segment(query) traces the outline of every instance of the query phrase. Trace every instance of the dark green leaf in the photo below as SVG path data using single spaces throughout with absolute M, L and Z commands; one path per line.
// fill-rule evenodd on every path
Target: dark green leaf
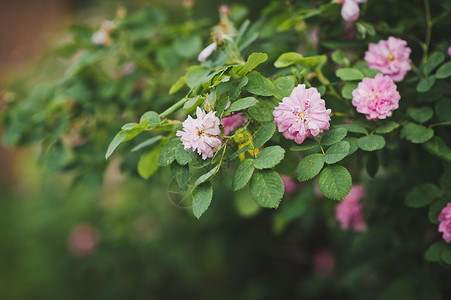
M 352 137 L 347 137 L 342 140 L 348 142 L 350 145 L 350 149 L 348 155 L 348 156 L 352 154 L 356 151 L 358 150 L 358 138 Z
M 205 182 L 210 180 L 218 171 L 220 167 L 220 165 L 217 165 L 208 172 L 204 174 L 197 179 L 195 183 L 195 186 L 197 186 Z
M 324 155 L 323 154 L 315 153 L 317 154 L 312 154 L 305 157 L 300 161 L 296 169 L 296 175 L 299 181 L 305 181 L 309 180 L 313 178 L 320 172 L 324 165 L 325 159 Z
M 178 148 L 181 143 L 180 139 L 174 138 L 173 138 L 166 143 L 162 149 L 158 160 L 158 164 L 161 166 L 167 166 L 169 165 L 175 160 L 177 151 L 181 148 Z
M 448 63 L 443 64 L 437 71 L 435 75 L 437 79 L 444 79 L 450 76 L 451 76 L 451 62 L 446 62 Z
M 319 145 L 317 141 L 315 140 L 304 140 L 304 142 L 303 143 L 299 145 L 297 144 L 290 147 L 290 150 L 293 151 L 302 151 L 318 148 L 319 151 Z
M 428 142 L 423 145 L 424 149 L 428 151 L 430 153 L 446 161 L 451 162 L 451 150 L 448 146 L 440 137 L 436 136 L 432 137 Z
M 404 126 L 401 132 L 401 137 L 405 138 L 413 143 L 424 143 L 431 139 L 434 135 L 434 131 L 433 129 L 424 127 L 424 126 L 412 123 L 408 123 L 408 124 Z
M 233 191 L 236 191 L 242 189 L 248 182 L 252 176 L 253 173 L 255 168 L 253 164 L 255 160 L 251 159 L 246 159 L 240 164 L 236 171 L 232 181 L 232 187 Z
M 423 123 L 429 120 L 433 115 L 433 110 L 429 107 L 424 107 L 420 108 L 410 109 L 409 114 L 411 118 L 419 123 Z
M 355 124 L 338 124 L 340 125 L 336 125 L 335 128 L 343 128 L 347 130 L 349 132 L 365 134 L 368 134 L 368 132 L 365 128 Z
M 131 151 L 132 152 L 134 152 L 142 149 L 146 147 L 148 147 L 154 144 L 160 140 L 161 140 L 162 136 L 160 134 L 159 136 L 153 137 L 149 139 L 148 139 L 134 147 Z
M 193 191 L 193 212 L 195 216 L 199 219 L 202 214 L 206 211 L 211 203 L 213 194 L 213 190 L 210 182 L 206 182 L 196 187 Z
M 350 144 L 348 142 L 344 141 L 340 141 L 332 146 L 326 151 L 325 156 L 325 162 L 328 164 L 333 164 L 341 160 L 347 156 L 349 152 L 350 148 Z
M 255 72 L 252 72 L 247 76 L 249 80 L 247 86 L 246 84 L 246 89 L 251 93 L 256 95 L 265 96 L 273 96 L 273 95 L 275 91 L 273 83 L 270 80 L 263 76 Z
M 385 145 L 385 140 L 382 136 L 373 134 L 375 135 L 365 136 L 358 139 L 358 147 L 363 150 L 366 151 L 373 151 L 382 149 Z
M 267 141 L 271 139 L 271 138 L 274 134 L 276 129 L 276 125 L 272 123 L 269 123 L 264 125 L 254 133 L 252 141 L 255 148 L 259 148 L 264 145 Z
M 253 199 L 257 204 L 263 207 L 270 208 L 277 208 L 283 196 L 284 192 L 284 185 L 282 180 L 278 173 L 273 170 L 262 170 L 255 172 L 250 181 L 250 192 Z
M 170 167 L 172 176 L 180 190 L 185 191 L 188 189 L 189 183 L 189 165 L 180 166 L 177 162 L 173 162 Z
M 285 152 L 285 151 L 282 147 L 278 146 L 273 146 L 265 148 L 259 152 L 254 162 L 254 167 L 258 169 L 262 169 L 271 168 L 277 165 L 283 159 Z
M 410 207 L 417 208 L 425 206 L 431 204 L 435 199 L 439 197 L 441 193 L 439 188 L 435 185 L 430 183 L 426 183 L 415 187 L 408 193 L 405 199 L 405 204 Z
M 347 134 L 347 130 L 344 128 L 336 128 L 325 132 L 321 139 L 321 144 L 325 146 L 329 146 L 334 144 L 342 140 Z
M 427 76 L 431 73 L 430 72 L 443 62 L 445 58 L 444 54 L 439 52 L 434 52 L 429 58 L 423 66 L 422 70 L 424 75 Z
M 257 121 L 262 122 L 268 122 L 274 120 L 273 111 L 276 105 L 275 103 L 269 100 L 259 100 L 256 104 L 248 109 L 248 112 L 252 118 L 253 118 Z
M 400 126 L 399 124 L 393 121 L 389 120 L 385 120 L 380 123 L 380 125 L 376 128 L 375 132 L 379 134 L 384 134 L 392 132 L 394 130 Z
M 343 200 L 349 192 L 351 188 L 352 184 L 352 179 L 350 174 L 344 166 L 334 165 L 332 166 L 326 166 L 321 172 L 319 176 L 318 183 L 320 189 L 323 194 L 328 198 L 335 200 Z
M 232 103 L 230 106 L 224 113 L 228 113 L 245 109 L 254 105 L 257 103 L 257 99 L 256 99 L 253 97 L 247 97 L 238 100 Z
M 421 80 L 418 84 L 416 88 L 417 92 L 423 93 L 429 91 L 435 83 L 436 79 L 434 75 L 433 75 Z

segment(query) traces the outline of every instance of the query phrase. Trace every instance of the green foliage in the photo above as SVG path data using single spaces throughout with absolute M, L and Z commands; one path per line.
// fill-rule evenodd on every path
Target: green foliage
M 333 164 L 340 161 L 348 155 L 350 148 L 350 144 L 344 140 L 333 145 L 326 151 L 325 156 L 325 162 L 328 164 Z
M 351 188 L 352 184 L 352 179 L 350 174 L 344 166 L 335 165 L 333 166 L 326 166 L 321 172 L 319 176 L 318 183 L 320 189 L 323 194 L 328 198 L 335 200 L 343 200 L 349 192 Z
M 232 185 L 232 189 L 235 191 L 242 189 L 249 181 L 255 169 L 254 164 L 254 160 L 252 159 L 247 159 L 242 162 L 241 163 L 237 169 L 233 178 Z
M 433 129 L 424 127 L 424 126 L 412 123 L 408 123 L 408 124 L 404 126 L 401 132 L 401 136 L 406 139 L 412 142 L 413 143 L 424 143 L 431 139 L 434 135 L 434 131 Z
M 451 62 L 446 62 L 448 63 L 443 64 L 437 71 L 435 75 L 436 78 L 440 79 L 444 79 L 449 77 L 450 75 L 451 77 Z
M 296 169 L 296 175 L 299 181 L 306 181 L 312 179 L 320 172 L 324 165 L 325 161 L 325 156 L 321 154 L 315 153 L 317 154 L 312 154 L 307 156 L 300 161 Z
M 346 129 L 341 127 L 341 128 L 332 129 L 328 131 L 325 132 L 321 139 L 321 144 L 325 146 L 330 146 L 340 141 L 344 138 L 345 138 L 347 134 L 347 130 Z
M 246 89 L 251 93 L 255 95 L 266 96 L 272 96 L 274 93 L 274 86 L 272 82 L 268 79 L 261 75 L 255 72 L 252 72 L 247 76 L 249 81 L 247 85 L 246 84 Z
M 229 108 L 224 111 L 225 114 L 232 112 L 239 111 L 250 107 L 256 104 L 258 100 L 253 97 L 247 97 L 238 100 L 232 103 Z
M 160 154 L 161 148 L 162 147 L 157 146 L 157 147 L 142 154 L 138 163 L 138 171 L 139 175 L 145 179 L 147 179 L 151 176 L 157 171 L 159 166 L 158 162 Z
M 445 57 L 443 53 L 439 52 L 434 52 L 429 58 L 423 66 L 422 70 L 424 75 L 427 76 L 431 73 L 432 69 L 433 70 L 444 61 Z
M 260 170 L 255 172 L 250 181 L 250 185 L 249 187 L 252 198 L 257 204 L 263 207 L 270 208 L 277 208 L 282 198 L 284 191 L 284 187 L 283 182 L 278 173 L 273 170 Z
M 343 69 L 338 69 L 336 72 L 336 76 L 343 80 L 347 81 L 360 80 L 364 78 L 364 76 L 362 72 L 357 69 L 353 68 L 341 68 Z
M 425 183 L 414 188 L 408 193 L 405 199 L 405 204 L 410 207 L 416 208 L 425 206 L 430 204 L 437 198 L 441 195 L 440 189 L 436 185 L 429 183 Z
M 374 134 L 374 135 L 365 136 L 358 139 L 358 147 L 361 149 L 365 151 L 375 151 L 384 148 L 385 144 L 386 144 L 385 140 L 382 136 Z
M 204 183 L 195 187 L 192 193 L 193 201 L 193 211 L 194 215 L 198 218 L 200 218 L 206 210 L 207 210 L 211 203 L 213 195 L 213 189 L 211 183 L 207 182 Z
M 419 123 L 424 123 L 430 119 L 431 119 L 433 115 L 433 111 L 431 108 L 427 107 L 423 107 L 421 108 L 416 108 L 409 111 L 409 114 L 411 118 Z
M 259 153 L 254 161 L 254 167 L 258 169 L 263 169 L 272 168 L 278 164 L 283 159 L 285 152 L 285 151 L 282 147 L 278 146 L 272 146 L 263 149 Z

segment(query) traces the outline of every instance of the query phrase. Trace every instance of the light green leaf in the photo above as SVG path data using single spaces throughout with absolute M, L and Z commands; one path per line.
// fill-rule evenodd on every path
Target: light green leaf
M 350 65 L 350 61 L 346 54 L 340 49 L 337 50 L 332 53 L 332 60 L 336 63 L 344 67 L 349 67 Z
M 153 111 L 148 111 L 142 115 L 140 119 L 140 122 L 142 122 L 146 119 L 148 119 L 148 126 L 154 127 L 159 125 L 160 123 L 160 119 L 159 114 Z
M 172 176 L 177 185 L 180 189 L 180 190 L 185 191 L 188 189 L 189 183 L 189 165 L 183 165 L 185 166 L 180 165 L 176 162 L 173 162 L 170 167 Z
M 357 82 L 347 82 L 343 85 L 342 89 L 342 93 L 341 91 L 342 96 L 346 99 L 351 99 L 353 98 L 352 94 L 353 90 L 354 90 L 357 88 L 358 84 Z
M 269 123 L 264 125 L 254 133 L 252 141 L 255 148 L 259 148 L 264 145 L 267 141 L 271 139 L 271 138 L 274 134 L 276 129 L 276 125 L 272 123 Z
M 422 70 L 424 75 L 427 76 L 431 73 L 430 72 L 443 62 L 445 58 L 444 54 L 440 52 L 434 52 L 429 58 L 423 66 Z
M 250 181 L 250 192 L 253 199 L 257 204 L 263 207 L 270 208 L 277 208 L 283 196 L 284 192 L 284 185 L 282 180 L 280 176 L 276 171 L 272 170 L 262 170 L 255 172 Z
M 184 76 L 182 76 L 170 87 L 169 94 L 173 94 L 180 90 L 185 85 L 185 81 L 186 77 Z
M 326 151 L 325 156 L 325 162 L 328 164 L 333 164 L 341 160 L 347 156 L 349 152 L 350 148 L 350 144 L 348 142 L 344 141 L 340 141 L 332 146 Z
M 384 137 L 379 135 L 373 134 L 374 135 L 366 136 L 362 137 L 358 139 L 358 147 L 363 150 L 366 151 L 373 151 L 382 149 L 385 145 L 385 141 Z
M 408 124 L 404 126 L 401 132 L 401 137 L 405 138 L 413 143 L 424 143 L 431 139 L 434 135 L 434 131 L 433 129 L 424 127 L 424 126 L 412 123 L 408 123 Z
M 326 166 L 321 172 L 319 176 L 318 183 L 320 189 L 323 194 L 328 198 L 335 200 L 343 200 L 351 189 L 352 183 L 352 178 L 350 174 L 347 169 L 342 166 L 336 165 L 331 166 Z
M 380 124 L 375 130 L 376 133 L 380 134 L 384 134 L 392 132 L 394 130 L 400 126 L 399 124 L 393 121 L 389 120 L 385 120 L 380 123 Z
M 254 105 L 259 101 L 253 97 L 247 97 L 238 100 L 232 103 L 228 109 L 224 112 L 226 114 L 231 112 L 238 111 L 245 109 Z
M 218 171 L 220 167 L 219 163 L 218 165 L 213 168 L 208 172 L 204 174 L 197 179 L 195 183 L 195 186 L 197 186 L 211 179 Z
M 293 64 L 298 63 L 296 62 L 303 58 L 303 56 L 299 53 L 295 52 L 289 52 L 281 54 L 274 64 L 275 67 L 278 68 L 286 67 Z
M 285 76 L 279 78 L 274 81 L 274 85 L 275 91 L 274 93 L 277 98 L 282 99 L 289 96 L 295 87 L 295 81 L 293 77 L 289 76 Z
M 187 111 L 185 112 L 190 113 L 196 109 L 204 100 L 198 96 L 192 98 L 190 98 L 185 102 L 183 108 Z
M 207 77 L 210 71 L 210 68 L 205 67 L 201 66 L 193 66 L 188 69 L 185 80 L 188 87 L 192 88 L 203 81 L 202 80 Z
M 446 62 L 448 63 L 443 64 L 437 71 L 435 75 L 437 79 L 444 79 L 449 77 L 450 75 L 451 77 L 451 62 Z
M 162 147 L 158 146 L 151 150 L 142 154 L 138 163 L 138 168 L 137 166 L 138 172 L 139 174 L 142 178 L 147 179 L 154 174 L 157 170 L 159 166 L 158 164 L 158 160 Z
M 305 157 L 300 161 L 296 169 L 296 175 L 299 181 L 305 181 L 309 180 L 313 178 L 320 172 L 324 165 L 325 159 L 324 155 L 317 153 L 316 154 L 312 154 Z
M 251 159 L 245 159 L 239 166 L 236 171 L 233 178 L 232 183 L 232 187 L 233 191 L 236 191 L 242 189 L 248 182 L 252 176 L 253 173 L 255 168 L 253 164 L 255 160 Z
M 207 182 L 195 187 L 192 194 L 193 198 L 193 212 L 195 216 L 199 219 L 202 214 L 207 210 L 210 205 L 212 200 L 213 192 L 212 186 L 210 182 Z
M 107 150 L 105 157 L 105 159 L 108 159 L 114 151 L 124 139 L 128 132 L 127 130 L 122 130 L 118 132 L 111 142 Z
M 285 151 L 282 147 L 278 146 L 273 146 L 265 148 L 259 152 L 254 162 L 254 167 L 258 169 L 262 169 L 271 168 L 277 165 L 283 159 L 285 152 Z
M 433 115 L 433 110 L 429 107 L 421 107 L 423 108 L 418 108 L 412 109 L 409 111 L 409 115 L 411 118 L 419 123 L 423 123 L 429 120 Z
M 171 164 L 175 159 L 176 158 L 176 154 L 179 149 L 178 147 L 181 142 L 178 138 L 174 138 L 170 140 L 163 146 L 158 160 L 158 164 L 161 166 L 167 166 Z
M 418 84 L 416 88 L 417 92 L 422 93 L 429 91 L 435 83 L 436 79 L 434 75 L 432 75 L 428 77 L 421 80 Z
M 255 52 L 257 53 L 252 53 L 248 58 L 245 64 L 238 73 L 239 76 L 243 76 L 254 69 L 259 65 L 267 60 L 268 57 L 266 53 L 259 53 Z
M 317 67 L 319 68 L 323 66 L 327 61 L 327 56 L 323 55 L 307 57 L 304 57 L 300 54 L 296 52 L 288 52 L 281 55 L 274 64 L 275 68 L 280 68 L 289 66 L 293 64 L 298 64 L 304 67 L 312 69 Z
M 321 139 L 321 144 L 325 146 L 329 146 L 334 144 L 342 140 L 347 134 L 347 130 L 344 128 L 336 128 L 329 130 L 324 133 Z
M 341 68 L 343 69 L 338 69 L 336 72 L 336 76 L 345 81 L 362 80 L 364 77 L 363 73 L 360 70 L 352 68 Z
M 431 183 L 426 183 L 415 187 L 408 193 L 405 199 L 405 204 L 409 207 L 416 208 L 423 207 L 430 204 L 441 195 L 440 189 L 435 185 Z
M 248 75 L 247 76 L 249 81 L 248 82 L 246 86 L 246 89 L 251 93 L 256 95 L 265 96 L 273 96 L 274 92 L 274 86 L 272 82 L 267 78 L 255 72 L 253 72 Z

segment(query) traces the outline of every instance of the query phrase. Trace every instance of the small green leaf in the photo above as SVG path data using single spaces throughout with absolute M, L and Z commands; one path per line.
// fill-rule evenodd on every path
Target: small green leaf
M 343 85 L 342 89 L 342 93 L 341 91 L 342 96 L 346 99 L 351 99 L 353 98 L 352 94 L 353 90 L 354 90 L 357 88 L 358 84 L 357 82 L 347 82 Z
M 298 63 L 296 62 L 303 58 L 303 56 L 299 53 L 295 52 L 289 52 L 281 54 L 274 64 L 275 67 L 278 68 L 286 67 L 293 64 Z
M 400 126 L 399 124 L 393 121 L 389 120 L 385 120 L 380 123 L 380 124 L 375 130 L 376 133 L 381 134 L 386 134 L 391 132 Z
M 417 92 L 422 93 L 429 91 L 433 86 L 435 83 L 436 79 L 434 75 L 432 75 L 428 77 L 421 80 L 418 84 L 416 88 Z
M 189 183 L 189 165 L 180 166 L 177 162 L 173 162 L 170 167 L 172 176 L 180 190 L 185 191 L 188 189 Z
M 209 180 L 216 174 L 220 167 L 219 163 L 218 165 L 213 168 L 208 172 L 199 177 L 196 181 L 194 185 L 197 186 Z
M 373 134 L 374 135 L 366 136 L 362 137 L 358 139 L 358 147 L 363 150 L 366 151 L 373 151 L 382 149 L 385 145 L 385 138 L 379 135 Z
M 126 130 L 122 130 L 118 132 L 111 142 L 107 150 L 105 157 L 105 159 L 108 159 L 114 151 L 124 139 L 128 133 L 128 131 Z
M 161 140 L 162 136 L 160 135 L 148 139 L 134 147 L 131 151 L 131 152 L 135 152 L 142 149 L 146 147 L 148 147 L 154 144 L 160 140 Z
M 212 200 L 213 192 L 212 186 L 210 182 L 207 182 L 195 187 L 192 194 L 193 198 L 193 212 L 195 216 L 199 219 L 202 214 L 207 210 L 210 205 Z
M 170 87 L 169 94 L 173 94 L 180 90 L 185 84 L 185 76 L 182 76 Z
M 433 110 L 429 107 L 424 107 L 420 108 L 410 109 L 409 114 L 411 118 L 419 123 L 423 123 L 429 120 L 433 115 Z
M 347 130 L 344 128 L 335 128 L 325 132 L 321 139 L 321 144 L 325 146 L 330 146 L 342 140 L 347 134 Z
M 247 86 L 246 84 L 246 89 L 251 93 L 256 95 L 265 96 L 273 96 L 273 95 L 275 91 L 273 83 L 270 80 L 263 76 L 255 72 L 252 72 L 247 76 L 249 80 Z
M 284 192 L 284 185 L 282 180 L 280 176 L 276 171 L 272 170 L 261 170 L 254 173 L 251 179 L 249 188 L 252 198 L 257 204 L 263 207 L 270 208 L 277 208 L 283 196 Z
M 188 69 L 185 80 L 188 87 L 192 89 L 193 87 L 202 82 L 203 79 L 208 76 L 209 72 L 210 72 L 210 68 L 205 67 L 201 66 L 193 66 Z
M 300 161 L 296 169 L 296 175 L 299 181 L 305 181 L 309 180 L 313 178 L 320 172 L 324 165 L 325 159 L 324 155 L 317 153 L 316 154 L 312 154 L 305 157 Z
M 248 58 L 245 64 L 242 68 L 238 73 L 239 76 L 243 76 L 254 69 L 259 65 L 267 60 L 268 56 L 266 53 L 252 53 Z
M 204 100 L 198 96 L 192 98 L 188 98 L 186 102 L 185 101 L 183 108 L 187 111 L 185 112 L 190 113 L 196 109 L 200 104 L 204 102 Z
M 253 173 L 255 168 L 253 164 L 255 160 L 251 159 L 245 159 L 239 166 L 236 171 L 233 178 L 232 183 L 232 187 L 233 191 L 236 191 L 242 189 L 248 182 L 252 176 Z
M 332 60 L 336 63 L 344 67 L 349 67 L 350 65 L 350 61 L 347 55 L 340 49 L 337 50 L 332 53 Z
M 277 165 L 283 159 L 285 152 L 285 151 L 282 147 L 278 146 L 273 146 L 265 148 L 259 152 L 254 162 L 254 167 L 258 169 L 262 169 L 271 168 Z
M 404 126 L 401 132 L 401 137 L 405 138 L 413 143 L 424 143 L 431 139 L 434 135 L 434 131 L 433 129 L 424 127 L 424 126 L 412 123 L 408 123 L 408 124 Z
M 340 141 L 332 146 L 326 151 L 325 156 L 325 162 L 328 164 L 333 164 L 341 160 L 347 156 L 349 152 L 350 148 L 350 144 L 348 142 L 344 141 Z
M 426 183 L 415 187 L 408 193 L 405 199 L 405 204 L 409 207 L 416 208 L 423 207 L 430 204 L 437 198 L 441 195 L 441 190 L 435 185 L 430 183 Z
M 423 145 L 424 149 L 430 153 L 446 161 L 451 162 L 451 150 L 445 142 L 439 137 L 437 136 L 433 136 L 428 142 Z
M 292 151 L 304 151 L 316 148 L 319 150 L 319 145 L 317 141 L 315 140 L 304 140 L 302 144 L 298 145 L 298 144 L 291 146 L 290 149 Z
M 160 153 L 162 147 L 159 146 L 149 151 L 142 154 L 138 163 L 138 168 L 137 166 L 138 172 L 139 174 L 142 178 L 147 179 L 156 172 L 159 166 L 158 164 L 158 160 Z
M 254 105 L 259 101 L 253 97 L 247 97 L 238 100 L 232 103 L 228 109 L 224 112 L 226 114 L 231 112 L 238 111 L 245 109 Z
M 158 164 L 161 166 L 167 166 L 171 164 L 175 159 L 176 158 L 176 154 L 179 148 L 178 147 L 181 142 L 178 138 L 173 138 L 166 143 L 162 149 L 158 160 Z
M 180 142 L 175 153 L 175 158 L 178 164 L 182 165 L 186 165 L 188 163 L 192 161 L 194 155 L 195 155 L 193 151 L 191 150 L 185 150 L 183 144 L 181 143 Z
M 440 52 L 435 52 L 431 54 L 429 58 L 423 66 L 422 70 L 424 75 L 427 76 L 431 73 L 430 72 L 443 62 L 445 58 L 444 54 Z
M 253 118 L 257 121 L 262 122 L 268 122 L 273 120 L 274 119 L 273 112 L 276 105 L 275 103 L 269 100 L 265 100 L 261 99 L 253 106 L 248 109 L 248 112 L 252 118 Z
M 274 81 L 274 86 L 275 90 L 274 94 L 277 98 L 282 99 L 289 96 L 295 87 L 295 81 L 293 77 L 289 76 L 285 76 L 279 78 Z
M 264 145 L 267 141 L 271 139 L 271 138 L 274 134 L 276 129 L 276 125 L 272 123 L 269 123 L 264 125 L 254 133 L 252 141 L 255 148 L 259 148 Z
M 336 72 L 336 76 L 345 81 L 362 80 L 364 77 L 363 73 L 360 70 L 352 68 L 341 68 L 343 69 L 338 69 Z
M 159 114 L 153 111 L 148 111 L 141 116 L 140 121 L 141 122 L 142 122 L 146 119 L 149 119 L 148 124 L 148 126 L 154 127 L 159 125 L 160 123 L 160 119 Z
M 320 189 L 323 194 L 328 198 L 335 200 L 343 200 L 351 189 L 352 183 L 352 178 L 350 174 L 347 169 L 342 166 L 338 165 L 334 165 L 332 166 L 326 166 L 321 172 L 319 176 L 318 183 Z
M 450 76 L 451 76 L 451 62 L 446 62 L 448 63 L 443 64 L 437 71 L 435 75 L 437 79 L 444 79 Z
M 343 128 L 347 130 L 349 132 L 365 134 L 366 134 L 367 136 L 368 132 L 364 127 L 354 124 L 338 124 L 340 125 L 336 125 L 335 128 Z
M 431 245 L 425 253 L 424 257 L 426 261 L 433 262 L 439 262 L 441 258 L 441 255 L 442 251 L 448 246 L 442 241 L 438 241 L 440 242 L 435 242 L 435 243 Z
M 348 142 L 350 145 L 350 149 L 348 155 L 349 156 L 354 153 L 354 152 L 358 150 L 358 138 L 352 137 L 347 137 L 342 140 Z

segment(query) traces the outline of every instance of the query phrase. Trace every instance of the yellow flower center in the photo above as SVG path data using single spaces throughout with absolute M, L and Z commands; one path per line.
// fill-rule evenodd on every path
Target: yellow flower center
M 304 112 L 302 112 L 298 114 L 298 117 L 303 118 L 305 116 Z
M 392 61 L 394 60 L 394 56 L 390 53 L 388 57 L 389 60 Z

